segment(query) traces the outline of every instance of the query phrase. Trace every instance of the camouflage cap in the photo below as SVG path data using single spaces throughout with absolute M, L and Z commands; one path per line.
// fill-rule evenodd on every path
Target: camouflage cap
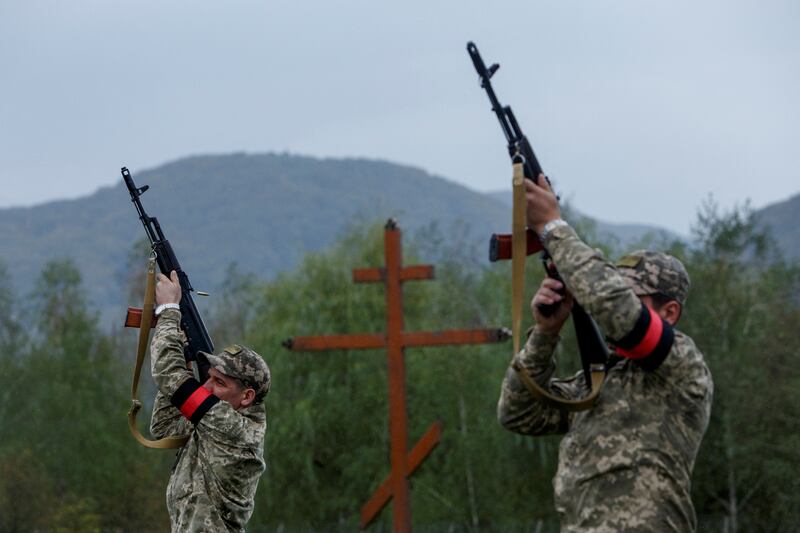
M 617 267 L 630 283 L 636 294 L 642 296 L 660 293 L 684 305 L 687 297 L 690 284 L 689 276 L 683 264 L 676 258 L 665 253 L 642 250 L 638 250 L 621 257 L 617 263 Z
M 271 376 L 268 366 L 261 356 L 250 348 L 236 344 L 232 344 L 217 354 L 206 354 L 211 367 L 226 375 L 240 380 L 248 387 L 253 388 L 256 393 L 256 402 L 260 401 L 269 391 L 271 383 Z

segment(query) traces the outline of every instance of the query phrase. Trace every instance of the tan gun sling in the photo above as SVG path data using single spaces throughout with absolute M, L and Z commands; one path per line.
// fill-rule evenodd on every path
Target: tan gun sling
M 605 378 L 605 369 L 603 364 L 594 364 L 590 366 L 591 380 L 591 391 L 587 397 L 576 400 L 569 400 L 556 396 L 539 385 L 517 361 L 516 357 L 520 349 L 522 328 L 521 324 L 525 282 L 525 262 L 527 254 L 526 219 L 526 206 L 524 182 L 524 162 L 515 162 L 513 166 L 512 185 L 513 194 L 512 223 L 512 325 L 514 358 L 511 365 L 524 385 L 534 397 L 555 407 L 568 411 L 582 411 L 590 408 L 599 394 Z
M 188 440 L 189 436 L 171 437 L 155 440 L 148 439 L 141 434 L 136 423 L 136 417 L 143 404 L 137 398 L 137 394 L 140 375 L 149 342 L 149 335 L 152 323 L 155 295 L 155 256 L 151 255 L 148 261 L 145 295 L 138 341 L 137 357 L 134 371 L 131 391 L 132 405 L 128 415 L 129 428 L 134 438 L 142 445 L 149 448 L 166 449 L 182 447 Z

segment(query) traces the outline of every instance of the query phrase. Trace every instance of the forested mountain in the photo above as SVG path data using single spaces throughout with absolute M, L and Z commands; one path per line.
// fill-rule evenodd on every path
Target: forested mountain
M 784 201 L 767 206 L 757 212 L 757 218 L 764 226 L 770 229 L 778 247 L 788 258 L 800 258 L 800 215 L 800 193 Z
M 396 217 L 405 233 L 415 233 L 435 223 L 444 234 L 458 234 L 483 253 L 489 235 L 509 227 L 508 193 L 480 193 L 413 167 L 366 159 L 322 159 L 285 154 L 237 154 L 187 157 L 146 171 L 132 170 L 137 185 L 152 187 L 141 199 L 149 214 L 157 216 L 196 289 L 213 291 L 219 287 L 229 266 L 236 262 L 239 270 L 267 280 L 296 266 L 306 253 L 326 248 L 352 224 Z M 144 234 L 121 178 L 116 184 L 79 199 L 52 202 L 28 208 L 0 209 L 0 259 L 8 265 L 14 288 L 22 297 L 31 293 L 35 276 L 49 260 L 73 257 L 85 280 L 88 299 L 106 316 L 116 316 L 127 303 L 124 288 L 130 271 L 133 246 Z M 671 232 L 650 226 L 607 224 L 572 213 L 592 227 L 599 241 L 622 246 L 645 238 L 665 243 L 679 237 Z M 777 239 L 788 255 L 797 257 L 797 226 L 790 223 L 800 196 L 763 210 L 764 220 L 780 231 Z
M 487 235 L 507 225 L 508 216 L 504 207 L 493 199 L 416 168 L 366 159 L 320 159 L 282 154 L 240 154 L 189 157 L 146 171 L 131 170 L 137 186 L 151 185 L 141 199 L 149 214 L 157 217 L 196 289 L 213 290 L 219 285 L 229 264 L 236 262 L 240 270 L 267 280 L 297 264 L 308 251 L 317 251 L 329 245 L 354 221 L 397 217 L 403 230 L 410 233 L 436 221 L 445 230 L 465 231 L 474 240 L 486 241 Z M 35 275 L 49 259 L 74 257 L 88 288 L 90 300 L 104 311 L 122 304 L 129 255 L 135 242 L 145 235 L 120 176 L 118 183 L 76 200 L 53 202 L 33 207 L 0 210 L 0 257 L 10 266 L 14 284 L 20 294 L 30 293 Z

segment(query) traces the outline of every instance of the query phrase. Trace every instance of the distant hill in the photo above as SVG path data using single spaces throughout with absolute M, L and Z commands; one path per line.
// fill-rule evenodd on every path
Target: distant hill
M 284 154 L 239 154 L 188 157 L 148 170 L 132 172 L 137 185 L 151 186 L 141 199 L 149 214 L 157 216 L 196 289 L 214 291 L 223 280 L 228 265 L 236 261 L 241 270 L 267 279 L 295 266 L 306 253 L 329 247 L 354 219 L 369 222 L 395 217 L 407 235 L 434 222 L 444 231 L 466 228 L 465 237 L 483 248 L 489 234 L 508 229 L 510 193 L 482 194 L 414 167 L 367 159 L 323 159 Z M 18 296 L 27 297 L 43 265 L 50 259 L 72 257 L 81 269 L 90 301 L 109 319 L 118 320 L 126 304 L 124 291 L 128 257 L 134 243 L 145 235 L 120 176 L 116 184 L 79 199 L 51 202 L 33 207 L 0 209 L 0 257 L 9 267 Z M 650 242 L 668 241 L 679 237 L 664 229 L 641 225 L 619 225 L 593 221 L 596 237 L 617 242 L 620 247 L 649 238 Z M 800 196 L 763 210 L 764 222 L 795 232 L 778 241 L 797 257 L 797 227 L 790 221 L 800 202 Z M 118 169 L 109 169 L 109 174 L 118 176 Z
M 769 228 L 778 246 L 785 256 L 790 259 L 800 259 L 800 193 L 784 201 L 769 205 L 756 213 L 759 220 L 764 226 Z
M 683 237 L 666 229 L 651 225 L 641 224 L 619 224 L 603 222 L 571 209 L 570 214 L 572 218 L 590 225 L 594 229 L 595 235 L 600 241 L 613 243 L 617 248 L 626 249 L 633 245 L 638 245 L 644 242 L 656 244 L 661 243 L 667 243 L 677 240 L 683 240 Z M 507 206 L 512 206 L 511 191 L 493 191 L 486 194 Z
M 486 196 L 417 168 L 380 161 L 361 159 L 321 159 L 283 154 L 240 154 L 187 157 L 150 170 L 132 172 L 137 185 L 149 185 L 151 189 L 142 196 L 142 203 L 150 215 L 156 216 L 197 289 L 213 290 L 221 281 L 229 264 L 236 261 L 242 271 L 254 273 L 266 279 L 297 264 L 304 254 L 329 246 L 356 216 L 370 222 L 395 216 L 404 232 L 414 231 L 436 220 L 444 231 L 456 224 L 468 226 L 468 237 L 485 240 L 489 234 L 506 225 L 507 214 L 503 205 Z M 9 265 L 19 295 L 27 295 L 46 260 L 73 256 L 82 270 L 91 300 L 105 312 L 111 306 L 124 307 L 121 283 L 133 243 L 145 235 L 120 176 L 118 183 L 80 199 L 52 202 L 29 208 L 0 209 L 0 257 Z M 119 175 L 117 169 L 109 169 L 110 175 Z

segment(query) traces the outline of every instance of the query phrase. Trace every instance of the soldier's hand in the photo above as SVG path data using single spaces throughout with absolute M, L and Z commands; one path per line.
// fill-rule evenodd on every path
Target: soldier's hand
M 539 174 L 538 179 L 538 184 L 528 179 L 523 180 L 525 188 L 526 206 L 527 221 L 528 227 L 540 234 L 547 222 L 561 218 L 561 214 L 558 199 L 552 190 L 548 181 L 544 174 Z
M 160 273 L 157 274 L 157 282 L 155 290 L 156 305 L 160 305 L 168 303 L 179 303 L 182 295 L 180 283 L 176 272 L 173 270 L 170 274 L 170 279 Z
M 571 311 L 573 303 L 573 298 L 570 292 L 565 290 L 565 294 L 563 295 L 557 292 L 565 288 L 562 282 L 549 277 L 545 277 L 533 298 L 531 304 L 532 313 L 536 323 L 536 329 L 544 334 L 554 335 L 558 334 L 561 328 L 568 317 Z M 538 305 L 544 304 L 549 305 L 555 303 L 559 303 L 554 313 L 550 316 L 546 317 L 538 310 Z

